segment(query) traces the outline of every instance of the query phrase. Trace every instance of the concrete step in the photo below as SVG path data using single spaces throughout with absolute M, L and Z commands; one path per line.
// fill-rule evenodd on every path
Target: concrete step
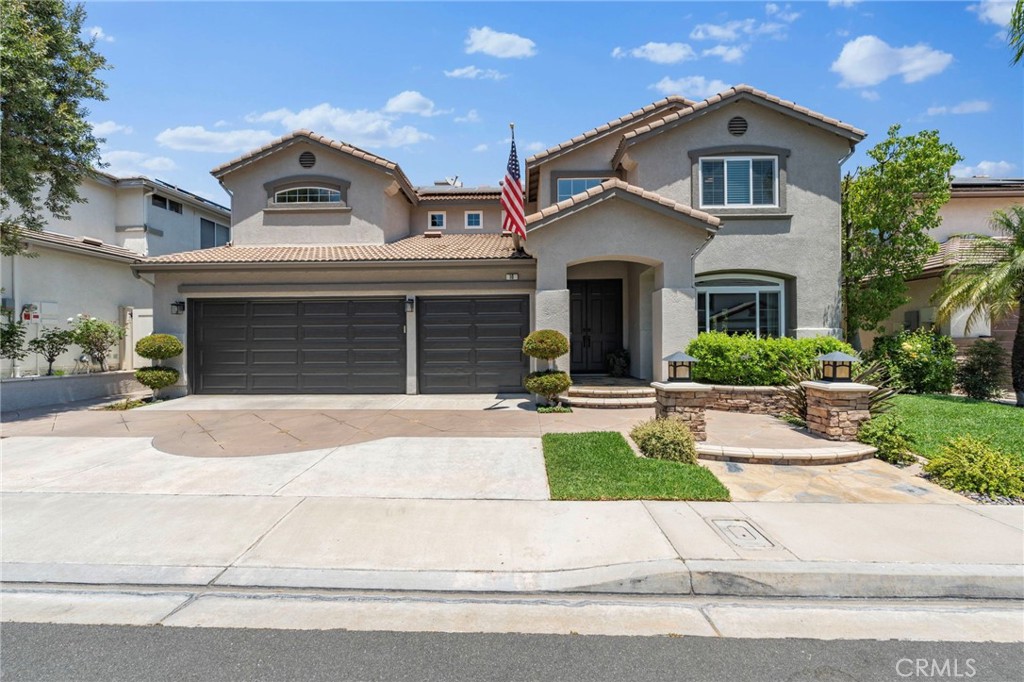
M 563 403 L 572 407 L 598 409 L 654 408 L 657 399 L 653 396 L 615 397 L 598 397 L 570 396 L 560 398 Z
M 650 387 L 628 387 L 626 386 L 618 387 L 590 386 L 584 385 L 571 387 L 566 394 L 571 398 L 639 398 L 654 397 L 655 393 L 654 389 Z

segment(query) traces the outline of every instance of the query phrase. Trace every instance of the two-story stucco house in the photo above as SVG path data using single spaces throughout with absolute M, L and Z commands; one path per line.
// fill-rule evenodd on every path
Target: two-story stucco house
M 758 335 L 809 336 L 839 332 L 840 166 L 865 133 L 849 125 L 746 86 L 738 86 L 699 103 L 672 96 L 625 115 L 526 160 L 527 238 L 518 250 L 512 237 L 502 233 L 499 188 L 415 187 L 395 163 L 355 147 L 299 130 L 212 171 L 233 196 L 231 245 L 147 259 L 135 269 L 155 277 L 156 329 L 186 339 L 187 353 L 182 389 L 200 393 L 438 393 L 518 391 L 529 367 L 519 348 L 530 329 L 555 328 L 571 336 L 572 351 L 558 365 L 577 373 L 605 372 L 608 353 L 629 349 L 633 377 L 664 379 L 664 356 L 683 347 L 701 330 L 749 331 Z M 175 302 L 184 314 L 171 314 Z
M 127 325 L 128 335 L 111 357 L 111 366 L 131 369 L 137 361 L 147 366 L 149 362 L 124 351 L 133 347 L 133 339 L 147 333 L 151 325 L 153 284 L 134 275 L 131 266 L 146 256 L 219 246 L 229 241 L 230 211 L 225 207 L 174 186 L 144 177 L 119 178 L 99 171 L 80 183 L 78 190 L 85 202 L 72 204 L 67 220 L 44 214 L 44 231 L 23 233 L 27 248 L 32 256 L 3 256 L 1 269 L 4 307 L 28 322 L 28 338 L 34 338 L 44 327 L 66 327 L 68 318 L 80 313 Z M 33 354 L 17 364 L 3 359 L 2 376 L 46 372 L 46 363 Z M 72 370 L 79 352 L 75 347 L 56 361 L 56 369 Z

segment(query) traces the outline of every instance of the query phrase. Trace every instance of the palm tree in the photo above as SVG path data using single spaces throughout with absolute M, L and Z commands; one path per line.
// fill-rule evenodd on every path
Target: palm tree
M 1013 53 L 1011 64 L 1018 64 L 1024 57 L 1024 0 L 1017 0 L 1016 4 L 1012 13 L 1008 33 L 1008 42 Z
M 975 235 L 965 257 L 947 271 L 933 299 L 937 302 L 939 319 L 948 320 L 955 311 L 963 309 L 972 310 L 966 321 L 966 329 L 985 318 L 1000 319 L 1018 309 L 1019 317 L 1012 348 L 1011 371 L 1017 406 L 1024 407 L 1024 206 L 1016 205 L 1005 211 L 993 212 L 991 225 L 1006 237 Z

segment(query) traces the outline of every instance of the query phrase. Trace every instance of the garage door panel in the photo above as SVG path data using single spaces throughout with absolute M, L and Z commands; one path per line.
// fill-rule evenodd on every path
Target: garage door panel
M 198 393 L 404 393 L 406 358 L 404 326 L 405 322 L 404 299 L 346 299 L 272 300 L 241 301 L 203 300 L 192 302 L 190 337 L 193 341 L 192 385 Z
M 453 393 L 522 391 L 522 381 L 528 370 L 528 360 L 521 352 L 522 339 L 529 331 L 529 299 L 525 296 L 480 296 L 423 298 L 418 300 L 418 328 L 417 332 L 419 388 L 421 393 Z

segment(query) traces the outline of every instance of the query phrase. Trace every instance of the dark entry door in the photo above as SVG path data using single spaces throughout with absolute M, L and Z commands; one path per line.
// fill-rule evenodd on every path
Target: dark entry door
M 607 371 L 606 355 L 622 350 L 622 280 L 616 279 L 601 280 L 569 280 L 571 312 L 571 371 L 585 373 L 592 372 L 603 373 Z

